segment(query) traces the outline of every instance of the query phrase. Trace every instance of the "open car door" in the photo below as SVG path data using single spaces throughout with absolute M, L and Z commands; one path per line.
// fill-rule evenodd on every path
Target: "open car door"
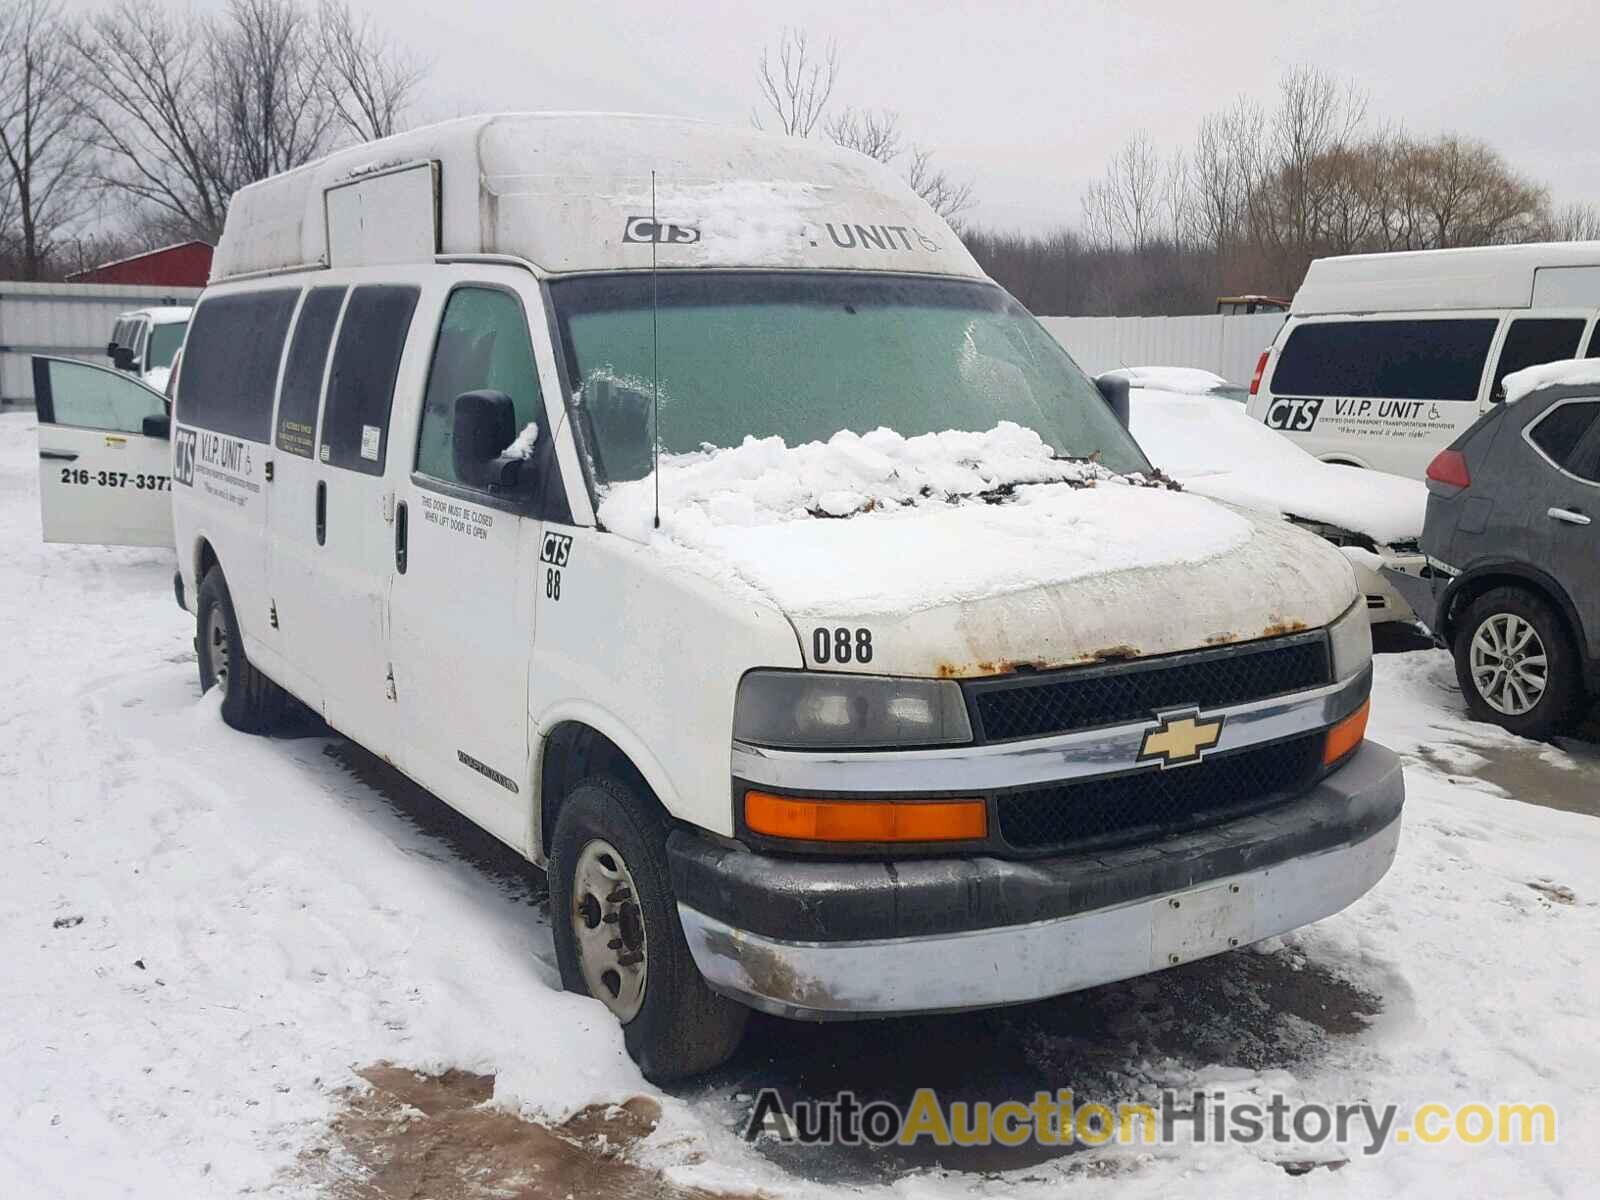
M 32 361 L 38 419 L 41 515 L 44 541 L 133 546 L 172 546 L 170 418 L 166 398 L 128 373 L 76 360 L 35 356 Z

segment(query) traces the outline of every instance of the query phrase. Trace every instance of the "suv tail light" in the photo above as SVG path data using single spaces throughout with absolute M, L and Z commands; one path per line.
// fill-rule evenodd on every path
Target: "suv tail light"
M 1451 449 L 1440 451 L 1427 468 L 1426 476 L 1428 480 L 1460 488 L 1470 487 L 1471 477 L 1464 455 L 1459 451 Z
M 1249 385 L 1249 396 L 1253 398 L 1257 395 L 1271 352 L 1270 347 L 1261 353 Z

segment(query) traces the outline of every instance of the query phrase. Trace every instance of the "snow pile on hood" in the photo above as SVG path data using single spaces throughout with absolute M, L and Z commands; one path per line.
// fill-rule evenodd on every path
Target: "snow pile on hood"
M 907 438 L 886 429 L 788 448 L 780 438 L 748 439 L 739 447 L 664 457 L 660 467 L 661 529 L 653 530 L 654 478 L 613 485 L 598 513 L 606 528 L 651 545 L 691 569 L 729 585 L 750 587 L 793 615 L 833 612 L 899 614 L 1127 570 L 1201 562 L 1239 548 L 1254 535 L 1250 521 L 1200 498 L 1175 493 L 1165 481 L 1116 474 L 1093 462 L 1057 459 L 1035 432 L 1005 422 L 985 433 L 950 431 Z
M 1515 402 L 1534 391 L 1547 386 L 1575 386 L 1600 385 L 1600 358 L 1563 360 L 1531 366 L 1507 375 L 1503 381 L 1506 403 Z
M 674 538 L 703 526 L 755 526 L 822 517 L 842 518 L 864 513 L 981 498 L 995 499 L 1023 484 L 1065 483 L 1081 487 L 1112 480 L 1144 484 L 1144 477 L 1123 478 L 1092 461 L 1058 459 L 1036 432 L 1005 421 L 985 433 L 947 431 L 908 438 L 883 427 L 864 435 L 842 430 L 827 441 L 788 447 L 780 437 L 748 438 L 738 447 L 664 456 L 660 464 L 660 505 L 663 531 Z M 649 478 L 612 485 L 601 503 L 599 516 L 608 529 L 643 541 L 651 535 L 655 507 L 655 479 Z
M 1334 526 L 1387 546 L 1414 541 L 1421 536 L 1428 494 L 1422 482 L 1381 472 L 1324 463 L 1287 438 L 1250 417 L 1241 405 L 1225 398 L 1137 388 L 1130 394 L 1130 430 L 1154 465 L 1193 492 L 1247 508 Z
M 1155 389 L 1179 394 L 1206 395 L 1228 384 L 1223 377 L 1202 369 L 1179 367 L 1143 366 L 1120 368 L 1103 372 L 1102 377 L 1126 378 L 1131 388 Z

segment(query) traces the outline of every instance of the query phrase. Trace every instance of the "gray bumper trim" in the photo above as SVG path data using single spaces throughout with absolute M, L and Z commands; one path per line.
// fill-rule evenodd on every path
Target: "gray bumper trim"
M 1124 979 L 1284 933 L 1339 911 L 1369 890 L 1386 872 L 1396 852 L 1405 786 L 1396 756 L 1369 742 L 1352 762 L 1302 799 L 1243 822 L 1139 847 L 1144 856 L 1079 860 L 1058 871 L 1051 886 L 1059 916 L 907 936 L 811 939 L 741 929 L 737 904 L 719 917 L 680 899 L 679 914 L 696 966 L 714 989 L 764 1011 L 809 1020 L 836 1020 L 1018 1003 Z M 847 881 L 869 864 L 805 864 L 817 902 L 828 903 L 830 891 L 843 891 L 846 905 L 896 906 L 897 889 L 852 890 Z M 985 869 L 997 876 L 996 892 L 1026 881 L 1038 864 L 991 862 Z M 951 899 L 947 922 L 981 899 L 970 879 L 963 895 Z M 675 886 L 687 859 L 680 843 L 674 864 Z M 785 867 L 785 863 L 739 852 L 735 857 Z M 1086 893 L 1103 898 L 1094 906 L 1077 907 Z M 1347 817 L 1330 823 L 1329 812 L 1343 810 Z

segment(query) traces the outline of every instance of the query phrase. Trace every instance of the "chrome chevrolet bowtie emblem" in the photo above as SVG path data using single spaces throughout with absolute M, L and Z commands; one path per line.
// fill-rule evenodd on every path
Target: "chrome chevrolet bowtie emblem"
M 1162 768 L 1191 764 L 1200 761 L 1206 751 L 1216 746 L 1219 741 L 1225 718 L 1221 715 L 1201 720 L 1198 708 L 1160 714 L 1159 722 L 1146 731 L 1137 760 L 1140 764 L 1158 760 Z

